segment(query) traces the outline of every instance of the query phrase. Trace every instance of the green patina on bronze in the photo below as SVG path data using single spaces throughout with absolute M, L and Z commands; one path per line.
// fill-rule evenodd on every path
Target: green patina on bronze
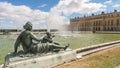
M 5 60 L 4 67 L 5 67 L 9 64 L 10 60 L 10 58 L 17 56 L 22 56 L 20 57 L 29 56 L 27 57 L 31 56 L 35 56 L 32 54 L 39 54 L 37 53 L 42 54 L 44 53 L 45 54 L 49 52 L 59 52 L 61 50 L 65 50 L 69 47 L 67 46 L 59 46 L 61 45 L 54 43 L 52 40 L 52 36 L 51 38 L 52 35 L 51 34 L 47 32 L 45 37 L 44 37 L 41 39 L 38 38 L 31 32 L 32 28 L 32 23 L 31 22 L 27 22 L 23 27 L 25 30 L 22 32 L 21 33 L 17 38 L 17 39 L 14 46 L 14 52 L 5 56 Z M 16 52 L 18 51 L 18 48 L 21 44 L 22 46 L 23 51 Z M 37 41 L 37 43 L 33 42 L 36 41 Z
M 17 53 L 17 50 L 20 45 L 22 45 L 23 51 L 25 54 L 28 53 L 35 53 L 33 54 L 38 53 L 46 53 L 52 51 L 58 51 L 62 49 L 67 50 L 65 49 L 69 46 L 59 46 L 59 43 L 57 43 L 53 42 L 52 37 L 55 37 L 53 36 L 52 35 L 52 34 L 48 32 L 46 32 L 46 36 L 44 37 L 42 38 L 44 39 L 40 39 L 38 38 L 31 32 L 32 28 L 32 23 L 30 22 L 28 22 L 23 26 L 25 30 L 22 32 L 21 33 L 18 37 L 15 43 L 14 48 L 14 53 Z M 37 41 L 38 43 L 33 42 L 33 41 Z

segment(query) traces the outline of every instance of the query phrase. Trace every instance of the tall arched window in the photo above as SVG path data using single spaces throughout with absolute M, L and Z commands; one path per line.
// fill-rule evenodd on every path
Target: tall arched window
M 113 26 L 113 20 L 111 20 L 111 26 Z
M 119 14 L 116 15 L 119 17 Z
M 96 25 L 97 27 L 98 23 L 96 20 Z
M 119 19 L 117 19 L 116 26 L 119 26 Z
M 111 25 L 110 24 L 110 20 L 108 20 L 107 26 Z
M 106 22 L 107 24 L 106 20 L 103 24 L 103 26 L 106 26 Z
M 100 20 L 99 22 L 99 26 L 101 26 Z

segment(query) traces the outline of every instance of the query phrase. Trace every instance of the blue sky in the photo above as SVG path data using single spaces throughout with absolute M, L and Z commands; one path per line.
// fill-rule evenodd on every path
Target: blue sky
M 19 5 L 26 5 L 26 6 L 29 6 L 31 9 L 39 9 L 43 11 L 48 12 L 50 10 L 51 7 L 55 6 L 59 2 L 59 0 L 0 0 L 1 2 L 9 2 L 9 3 L 12 3 L 13 5 L 16 5 L 19 6 Z M 44 5 L 44 6 L 43 6 Z M 44 8 L 43 8 L 44 7 Z
M 62 28 L 59 26 L 65 24 L 69 24 L 70 17 L 71 18 L 73 18 L 77 16 L 83 17 L 85 15 L 91 15 L 92 13 L 96 14 L 100 14 L 102 10 L 103 11 L 108 12 L 112 12 L 115 10 L 113 9 L 120 10 L 120 0 L 0 0 L 0 28 L 3 29 L 16 28 L 21 29 L 25 22 L 30 21 L 32 22 L 35 29 L 48 28 L 46 27 L 53 28 Z

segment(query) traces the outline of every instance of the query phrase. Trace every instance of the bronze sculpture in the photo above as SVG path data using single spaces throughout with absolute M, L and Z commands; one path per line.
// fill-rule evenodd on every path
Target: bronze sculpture
M 37 53 L 41 54 L 45 54 L 49 52 L 53 53 L 54 52 L 59 52 L 61 50 L 66 50 L 69 46 L 70 45 L 64 46 L 60 46 L 59 43 L 57 43 L 53 42 L 52 37 L 53 36 L 49 33 L 45 33 L 49 36 L 42 37 L 44 38 L 42 39 L 37 38 L 31 31 L 32 29 L 32 23 L 28 21 L 23 27 L 25 30 L 22 32 L 21 33 L 17 38 L 17 39 L 14 46 L 14 52 L 6 55 L 5 58 L 5 62 L 3 68 L 6 68 L 7 66 L 8 64 L 9 66 L 10 58 L 16 57 L 14 56 L 19 56 L 23 57 L 27 55 L 28 54 L 33 55 L 33 57 L 35 53 L 37 56 Z M 23 51 L 16 52 L 18 51 L 18 47 L 21 45 L 22 45 Z M 33 42 L 36 41 L 37 41 L 37 43 Z M 28 55 L 27 57 L 29 57 Z
M 22 32 L 21 33 L 18 37 L 15 43 L 14 48 L 14 54 L 17 53 L 17 50 L 21 43 L 21 46 L 22 44 L 24 54 L 31 53 L 35 53 L 33 54 L 40 53 L 45 53 L 50 52 L 53 51 L 51 52 L 62 50 L 60 49 L 66 50 L 69 46 L 70 45 L 64 46 L 59 46 L 50 42 L 52 42 L 52 40 L 48 40 L 50 41 L 48 42 L 43 43 L 45 42 L 40 42 L 44 40 L 40 39 L 39 39 L 31 32 L 32 28 L 32 23 L 30 22 L 28 22 L 23 26 L 25 30 Z M 33 40 L 37 41 L 39 43 L 34 43 Z M 48 41 L 46 38 L 44 41 Z M 50 39 L 52 38 L 47 38 Z

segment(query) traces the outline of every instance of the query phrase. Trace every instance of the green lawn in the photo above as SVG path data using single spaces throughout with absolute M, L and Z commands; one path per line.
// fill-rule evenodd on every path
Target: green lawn
M 74 61 L 67 63 L 64 64 L 57 67 L 55 68 L 116 68 L 119 64 L 120 66 L 120 47 L 114 47 L 112 48 L 98 52 L 90 55 L 85 58 L 81 59 L 78 59 Z
M 60 36 L 56 36 L 54 39 L 54 41 L 58 42 L 62 45 L 67 45 L 69 43 L 70 44 L 70 48 L 74 49 L 77 48 L 88 46 L 101 43 L 113 41 L 118 40 L 120 40 L 120 35 L 118 34 L 82 34 L 78 35 L 75 35 L 66 37 Z M 13 52 L 14 44 L 17 36 L 15 35 L 0 35 L 0 64 L 4 62 L 4 57 L 7 53 L 12 52 Z M 36 36 L 40 37 L 43 35 L 38 35 Z

